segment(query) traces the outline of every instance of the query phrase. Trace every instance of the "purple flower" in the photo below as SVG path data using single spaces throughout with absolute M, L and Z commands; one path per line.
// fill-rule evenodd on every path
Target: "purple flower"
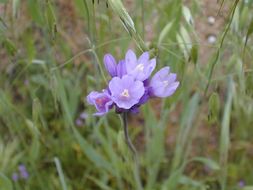
M 127 74 L 132 76 L 136 79 L 142 81 L 148 79 L 155 68 L 156 66 L 156 59 L 153 59 L 149 60 L 149 54 L 148 52 L 144 52 L 139 58 L 138 61 L 135 54 L 132 50 L 128 50 L 125 57 Z
M 14 182 L 18 181 L 19 177 L 17 173 L 15 171 L 12 175 L 12 179 Z
M 104 64 L 106 69 L 111 76 L 112 77 L 116 76 L 117 74 L 117 66 L 116 61 L 112 55 L 110 54 L 106 54 L 104 57 Z
M 21 178 L 26 179 L 30 178 L 29 177 L 29 173 L 28 173 L 26 168 L 25 165 L 21 164 L 18 166 L 18 169 L 20 173 Z
M 88 114 L 86 112 L 82 112 L 79 117 L 79 118 L 84 120 L 88 118 Z
M 104 57 L 104 64 L 108 72 L 112 78 L 109 82 L 109 86 L 101 92 L 92 91 L 87 97 L 88 103 L 96 107 L 97 111 L 94 115 L 103 115 L 108 112 L 111 108 L 115 107 L 116 113 L 128 112 L 137 113 L 139 112 L 139 107 L 147 102 L 149 98 L 156 97 L 167 97 L 173 94 L 178 87 L 180 82 L 176 81 L 177 74 L 171 73 L 169 67 L 164 67 L 154 75 L 151 80 L 150 77 L 152 73 L 156 66 L 156 59 L 150 59 L 148 52 L 144 52 L 138 59 L 135 54 L 132 50 L 128 50 L 124 58 L 126 59 L 119 61 L 118 65 L 114 57 L 110 54 L 106 54 Z M 77 126 L 82 122 L 77 120 Z
M 242 188 L 243 187 L 245 186 L 245 181 L 244 180 L 240 180 L 238 183 L 238 186 Z
M 127 74 L 125 62 L 125 60 L 121 60 L 121 62 L 120 60 L 117 66 L 117 76 L 121 78 L 125 75 Z
M 90 105 L 94 105 L 96 108 L 98 112 L 93 115 L 95 115 L 99 116 L 103 115 L 108 112 L 111 107 L 112 107 L 113 101 L 112 101 L 110 96 L 107 90 L 103 90 L 100 94 L 100 92 L 92 91 L 87 97 L 87 101 Z
M 75 121 L 76 125 L 79 127 L 81 127 L 83 125 L 83 121 L 79 118 L 78 117 Z
M 137 104 L 143 95 L 145 90 L 144 87 L 143 82 L 135 80 L 134 81 L 134 77 L 126 75 L 121 78 L 117 77 L 115 77 L 111 80 L 109 84 L 109 88 L 111 93 L 111 98 L 114 103 L 120 108 L 127 109 L 129 109 L 136 104 Z
M 25 171 L 20 172 L 21 178 L 26 179 L 30 178 L 29 177 L 29 173 L 25 170 Z
M 21 171 L 19 172 L 26 171 L 26 169 L 25 165 L 21 164 L 18 166 L 18 170 Z
M 171 96 L 179 86 L 179 82 L 177 81 L 176 80 L 177 75 L 174 73 L 170 73 L 170 68 L 168 67 L 164 67 L 156 73 L 153 77 L 150 82 L 151 94 L 151 95 L 163 98 L 166 97 Z

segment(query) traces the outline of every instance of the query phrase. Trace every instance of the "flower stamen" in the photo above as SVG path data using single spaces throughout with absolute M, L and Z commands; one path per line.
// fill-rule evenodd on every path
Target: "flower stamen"
M 124 89 L 122 93 L 121 94 L 122 97 L 128 98 L 130 96 L 129 93 L 128 89 Z
M 170 83 L 166 80 L 164 81 L 163 82 L 163 83 L 166 88 L 169 84 Z
M 138 64 L 135 69 L 136 70 L 142 72 L 143 72 L 144 68 L 144 64 Z

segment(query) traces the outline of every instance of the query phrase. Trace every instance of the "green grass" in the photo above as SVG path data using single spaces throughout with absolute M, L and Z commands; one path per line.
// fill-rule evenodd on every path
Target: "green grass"
M 249 190 L 253 189 L 252 135 L 253 117 L 253 57 L 253 24 L 253 1 L 220 1 L 221 10 L 225 7 L 229 7 L 229 15 L 216 43 L 212 47 L 212 53 L 207 62 L 202 61 L 200 50 L 207 44 L 201 44 L 195 26 L 201 10 L 200 1 L 192 0 L 187 4 L 180 0 L 146 0 L 134 1 L 130 4 L 118 0 L 98 1 L 83 0 L 65 1 L 44 0 L 10 1 L 0 0 L 0 40 L 1 44 L 0 77 L 0 190 L 81 190 L 85 189 L 118 190 L 131 189 L 142 190 Z M 129 47 L 134 48 L 138 55 L 147 50 L 152 56 L 157 58 L 157 67 L 170 66 L 172 71 L 177 73 L 181 86 L 174 95 L 161 101 L 154 100 L 142 107 L 140 115 L 129 116 L 129 135 L 138 151 L 139 168 L 135 163 L 131 152 L 125 142 L 121 120 L 113 111 L 102 117 L 93 117 L 94 108 L 86 104 L 85 97 L 92 90 L 105 88 L 108 78 L 102 63 L 104 53 L 112 53 L 118 59 L 122 58 Z M 12 181 L 12 175 L 21 163 L 25 164 L 30 175 L 28 180 Z M 82 112 L 89 115 L 78 128 L 76 121 Z M 246 183 L 244 189 L 237 184 L 242 180 Z M 152 28 L 148 33 L 146 28 Z

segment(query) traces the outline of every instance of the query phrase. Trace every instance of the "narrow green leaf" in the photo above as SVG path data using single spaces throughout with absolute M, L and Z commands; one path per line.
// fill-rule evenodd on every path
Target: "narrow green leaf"
M 9 39 L 7 38 L 3 41 L 3 45 L 7 51 L 8 54 L 12 56 L 14 56 L 17 51 L 15 44 Z
M 58 158 L 56 157 L 54 157 L 54 163 L 55 161 L 57 171 L 60 179 L 61 185 L 63 190 L 67 190 L 68 189 L 65 181 L 64 176 L 60 162 Z
M 12 184 L 10 180 L 11 179 L 9 179 L 2 173 L 0 173 L 0 190 L 12 190 L 13 188 Z
M 46 16 L 48 28 L 50 33 L 53 40 L 55 40 L 57 31 L 56 18 L 54 12 L 53 6 L 51 2 L 51 0 L 47 0 L 46 3 Z
M 20 4 L 20 0 L 13 0 L 12 5 L 13 17 L 16 18 L 17 18 L 18 10 Z
M 212 122 L 212 121 L 216 121 L 218 118 L 220 107 L 220 101 L 219 96 L 215 91 L 214 94 L 213 92 L 211 96 L 210 96 L 208 104 L 209 106 L 208 120 Z
M 213 170 L 219 170 L 220 168 L 219 164 L 216 162 L 210 159 L 202 157 L 195 157 L 189 161 L 193 161 L 200 162 L 203 164 Z
M 197 45 L 193 45 L 191 49 L 191 58 L 192 62 L 196 65 L 198 61 L 198 46 Z
M 194 23 L 194 22 L 191 12 L 189 8 L 185 6 L 184 5 L 182 11 L 186 21 L 189 25 L 193 25 Z
M 115 172 L 112 168 L 111 164 L 100 154 L 85 140 L 75 128 L 72 128 L 74 132 L 74 134 L 79 143 L 80 146 L 82 150 L 89 160 L 95 164 L 95 166 L 104 168 L 105 169 L 111 173 L 111 174 L 115 174 Z
M 158 42 L 158 46 L 162 43 L 164 39 L 168 34 L 169 33 L 172 26 L 173 22 L 169 22 L 169 24 L 168 22 L 162 30 L 159 36 Z
M 94 178 L 96 177 L 88 176 L 88 180 L 89 179 L 95 183 L 96 185 L 100 187 L 100 189 L 107 190 L 114 190 L 111 188 L 103 182 L 101 180 Z
M 253 32 L 253 18 L 252 18 L 250 23 L 249 26 L 247 33 L 246 38 L 244 45 L 243 52 L 245 52 L 245 49 L 248 42 L 248 40 L 250 36 Z
M 203 189 L 204 185 L 204 184 L 200 182 L 190 178 L 190 177 L 183 175 L 182 175 L 179 180 L 180 183 L 188 186 L 198 187 L 202 187 Z
M 222 190 L 224 190 L 226 189 L 227 177 L 227 169 L 228 155 L 230 140 L 230 120 L 231 114 L 232 102 L 234 91 L 234 86 L 232 77 L 230 76 L 228 79 L 227 99 L 226 100 L 224 111 L 223 115 L 221 132 L 220 139 L 220 165 L 222 165 L 223 166 L 221 172 L 221 180 Z
M 43 20 L 41 7 L 40 2 L 42 1 L 38 0 L 28 0 L 27 2 L 28 6 L 28 10 L 33 20 L 34 21 L 39 24 L 41 25 L 43 24 Z

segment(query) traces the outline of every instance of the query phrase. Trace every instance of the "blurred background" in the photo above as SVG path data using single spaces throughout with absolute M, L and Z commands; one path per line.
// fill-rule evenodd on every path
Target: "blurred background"
M 253 190 L 253 74 L 253 0 L 247 0 L 135 0 L 53 0 L 0 0 L 0 190 L 110 190 L 240 190 Z M 109 80 L 103 65 L 103 56 L 107 53 L 113 54 L 118 60 L 123 59 L 128 48 L 134 49 L 138 56 L 144 51 L 149 51 L 152 56 L 157 58 L 157 70 L 165 66 L 170 66 L 172 72 L 177 73 L 180 86 L 174 95 L 165 99 L 154 99 L 142 107 L 141 112 L 137 115 L 129 115 L 129 133 L 138 153 L 140 167 L 137 167 L 125 142 L 120 117 L 112 111 L 104 117 L 93 117 L 94 108 L 88 105 L 85 99 L 89 91 L 102 89 L 106 86 L 103 75 Z

